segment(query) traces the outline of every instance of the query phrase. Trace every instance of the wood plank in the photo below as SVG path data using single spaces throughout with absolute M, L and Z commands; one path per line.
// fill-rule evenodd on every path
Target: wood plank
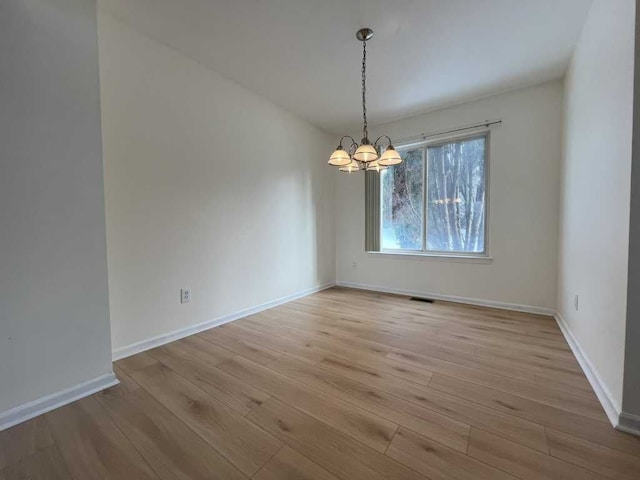
M 343 358 L 331 355 L 319 362 L 318 365 L 325 368 L 333 371 L 341 375 L 377 388 L 385 391 L 401 389 L 407 388 L 407 381 L 397 376 L 388 374 L 378 370 L 379 364 L 372 361 L 368 366 Z
M 433 372 L 436 372 L 474 382 L 480 384 L 492 384 L 499 381 L 503 378 L 514 378 L 522 382 L 535 384 L 535 378 L 533 373 L 529 372 L 525 372 L 520 376 L 491 368 L 484 368 L 480 366 L 471 364 L 470 366 L 465 364 L 470 362 L 462 361 L 462 364 L 457 362 L 415 353 L 400 349 L 395 349 L 387 355 L 389 357 L 416 367 L 421 367 Z
M 54 443 L 49 427 L 44 417 L 40 416 L 33 419 L 0 432 L 0 471 L 11 465 L 18 463 L 25 458 L 35 454 L 40 450 L 51 447 Z
M 72 477 L 64 461 L 56 446 L 50 446 L 39 450 L 32 455 L 24 458 L 17 463 L 10 466 L 5 469 L 0 471 L 0 480 L 67 480 Z
M 385 451 L 394 434 L 397 429 L 398 425 L 335 397 L 330 397 L 275 371 L 238 356 L 232 360 L 221 364 L 220 368 L 249 384 L 254 385 L 282 401 L 290 404 L 309 415 L 358 440 L 381 452 Z
M 520 396 L 502 392 L 502 391 L 473 384 L 457 378 L 439 374 L 434 374 L 429 388 L 443 391 L 464 398 L 470 398 L 474 391 L 477 395 L 474 401 L 530 420 L 548 426 L 555 422 L 564 423 L 561 419 L 571 417 L 582 421 L 593 420 L 609 426 L 607 418 L 593 413 L 576 402 L 567 402 L 558 407 Z
M 428 385 L 431 378 L 431 372 L 423 368 L 419 368 L 387 357 L 386 355 L 392 349 L 374 344 L 361 344 L 338 337 L 328 340 L 319 334 L 275 326 L 271 326 L 272 336 L 280 330 L 285 330 L 283 337 L 292 342 L 296 342 L 323 353 L 324 357 L 330 356 L 343 358 L 364 365 L 376 364 L 376 369 L 417 383 Z M 254 328 L 253 323 L 248 326 L 243 322 L 237 325 L 243 329 Z M 265 332 L 269 330 L 264 324 L 261 329 Z
M 367 368 L 367 372 L 361 373 L 360 368 L 350 368 L 342 362 L 334 362 L 331 356 L 316 365 L 355 380 L 431 410 L 450 417 L 460 422 L 493 432 L 548 454 L 548 447 L 544 430 L 541 425 L 464 400 L 430 388 L 414 384 L 380 373 L 373 377 L 375 370 Z M 402 425 L 440 441 L 453 448 L 457 448 L 448 442 L 444 441 L 445 436 L 441 434 L 435 437 L 416 429 L 415 425 L 398 422 Z M 277 369 L 281 365 L 288 365 L 291 370 L 291 360 L 281 359 L 272 364 L 271 368 Z M 293 375 L 303 375 L 300 368 L 291 371 Z
M 468 454 L 473 457 L 524 480 L 538 480 L 542 479 L 555 480 L 605 480 L 603 476 L 550 456 L 545 455 L 484 431 L 472 428 Z
M 281 321 L 282 317 L 280 315 L 276 317 L 261 318 L 249 317 L 243 318 L 241 322 L 235 322 L 225 325 L 230 332 L 237 328 L 241 329 L 248 329 L 251 331 L 255 331 L 281 338 L 288 338 L 290 334 L 295 333 L 289 326 L 283 325 Z
M 244 328 L 239 324 L 230 323 L 220 327 L 224 332 L 234 336 L 239 339 L 251 342 L 255 344 L 264 346 L 280 353 L 295 356 L 305 361 L 315 362 L 324 358 L 324 354 L 305 344 L 300 345 L 279 336 L 272 335 L 251 329 Z
M 475 347 L 475 355 L 483 358 L 500 359 L 509 361 L 526 368 L 531 368 L 537 371 L 557 371 L 580 374 L 582 371 L 576 359 L 568 352 L 562 355 L 552 353 L 543 351 L 531 352 L 526 349 L 485 347 Z
M 282 354 L 271 349 L 249 342 L 237 338 L 227 334 L 220 329 L 215 328 L 199 333 L 197 336 L 207 341 L 261 364 L 266 364 L 279 358 Z
M 160 363 L 132 373 L 133 379 L 146 390 L 246 475 L 251 476 L 270 459 L 283 444 L 231 409 L 171 370 Z
M 177 373 L 215 398 L 242 415 L 244 415 L 270 397 L 269 395 L 241 381 L 210 364 L 200 359 L 200 353 L 172 344 L 152 350 L 151 355 L 163 364 L 167 366 Z
M 421 475 L 377 451 L 359 442 L 294 408 L 273 397 L 248 415 L 247 418 L 259 425 L 297 451 L 339 478 L 354 480 L 371 480 L 392 479 L 396 480 L 413 479 L 424 479 Z
M 444 352 L 445 354 L 464 353 L 472 356 L 475 348 L 471 345 L 461 344 L 454 347 L 448 346 L 444 346 L 431 338 L 428 332 L 422 335 L 415 332 L 399 331 L 399 329 L 381 328 L 373 328 L 369 325 L 361 324 L 357 325 L 349 322 L 343 319 L 333 319 L 319 318 L 313 323 L 316 325 L 321 325 L 323 331 L 338 336 L 351 338 L 356 337 L 367 341 L 389 346 L 404 348 L 420 353 L 424 351 L 428 348 L 432 351 Z M 280 321 L 287 323 L 291 320 L 284 316 Z
M 124 389 L 131 392 L 138 390 L 141 388 L 132 378 L 118 367 L 119 366 L 114 365 L 113 367 L 114 373 L 119 381 L 119 385 Z
M 476 346 L 506 346 L 511 349 L 515 343 L 521 345 L 525 351 L 543 349 L 547 351 L 566 354 L 570 352 L 565 343 L 555 322 L 551 320 L 544 323 L 537 323 L 530 318 L 525 322 L 520 322 L 513 318 L 504 318 L 496 319 L 486 310 L 481 315 L 471 314 L 467 311 L 448 306 L 436 313 L 432 310 L 428 312 L 414 311 L 408 315 L 403 315 L 392 323 L 408 330 L 420 331 L 423 325 L 438 328 L 433 338 L 445 345 L 453 347 L 469 344 Z M 451 315 L 455 315 L 456 321 L 451 323 Z M 428 306 L 432 309 L 437 306 Z
M 369 322 L 384 327 L 391 327 L 398 331 L 412 329 L 417 326 L 421 333 L 436 334 L 443 330 L 461 330 L 465 332 L 489 332 L 494 336 L 516 334 L 518 338 L 509 338 L 524 343 L 544 340 L 551 343 L 558 341 L 559 347 L 563 342 L 558 328 L 552 317 L 539 317 L 529 314 L 520 315 L 516 312 L 499 311 L 481 307 L 475 311 L 473 307 L 445 302 L 438 302 L 430 305 L 405 302 L 401 307 L 389 306 L 394 301 L 388 297 L 380 301 L 372 301 L 359 302 L 350 297 L 348 301 L 349 310 L 344 309 L 345 301 L 329 301 L 324 297 L 321 305 L 313 304 L 313 300 L 303 299 L 297 302 L 284 305 L 274 309 L 280 313 L 286 312 L 290 315 L 297 314 L 315 315 L 319 318 L 357 320 L 364 318 Z M 449 320 L 453 314 L 457 320 L 454 324 Z
M 318 465 L 297 452 L 288 446 L 284 446 L 253 478 L 255 480 L 337 480 L 339 479 Z
M 142 388 L 132 393 L 119 385 L 99 393 L 96 397 L 114 421 L 161 479 L 166 480 L 180 479 L 201 480 L 225 479 L 236 480 L 247 479 L 244 475 L 212 447 Z
M 566 344 L 558 340 L 551 342 L 545 339 L 530 339 L 523 335 L 524 339 L 504 338 L 483 333 L 462 331 L 452 328 L 441 328 L 435 338 L 450 341 L 454 340 L 474 345 L 476 349 L 474 354 L 492 356 L 495 350 L 499 351 L 498 356 L 504 358 L 519 358 L 523 355 L 534 361 L 545 362 L 541 366 L 554 366 L 556 362 L 569 364 L 576 367 L 577 363 L 571 351 L 567 348 Z M 571 370 L 580 372 L 579 366 Z
M 490 407 L 518 417 L 527 419 L 534 422 L 592 442 L 636 456 L 640 456 L 640 438 L 618 431 L 611 427 L 610 423 L 575 414 L 571 412 L 542 404 L 450 377 L 440 376 L 436 374 L 430 388 L 436 389 L 464 399 L 472 399 L 476 403 Z
M 158 479 L 154 472 L 129 441 L 115 425 L 93 397 L 87 397 L 46 414 L 54 439 L 74 479 L 79 480 L 106 479 L 139 480 Z
M 597 398 L 590 384 L 584 375 L 585 374 L 577 375 L 552 372 L 541 373 L 537 372 L 534 374 L 535 378 L 535 383 L 539 385 L 547 385 L 553 388 L 564 390 L 574 395 L 583 396 L 593 399 L 593 398 Z
M 476 346 L 485 347 L 514 349 L 516 344 L 531 352 L 542 351 L 552 353 L 560 358 L 572 354 L 555 322 L 551 320 L 553 328 L 551 329 L 542 327 L 545 333 L 541 336 L 530 335 L 530 324 L 519 325 L 511 319 L 501 321 L 500 327 L 487 336 L 487 330 L 480 330 L 476 327 L 485 327 L 490 325 L 485 316 L 471 324 L 463 320 L 453 323 L 446 320 L 450 318 L 446 314 L 435 337 L 461 342 L 470 343 Z M 536 327 L 539 332 L 541 327 Z
M 440 361 L 437 366 L 438 372 L 450 376 L 456 377 L 503 392 L 511 394 L 559 408 L 564 409 L 602 421 L 608 421 L 605 412 L 595 396 L 575 395 L 565 389 L 554 388 L 545 385 L 523 382 L 509 378 L 472 370 L 466 367 L 460 367 L 442 366 Z
M 551 455 L 599 473 L 611 479 L 626 479 L 631 480 L 640 478 L 640 458 L 619 452 L 551 429 L 547 429 L 550 451 Z
M 534 375 L 529 365 L 514 365 L 505 359 L 474 356 L 475 347 L 467 345 L 463 348 L 459 347 L 453 348 L 445 346 L 434 340 L 418 339 L 413 335 L 403 336 L 381 332 L 375 329 L 361 330 L 336 328 L 331 321 L 324 319 L 313 323 L 311 327 L 305 326 L 305 322 L 299 322 L 294 325 L 298 328 L 306 328 L 319 333 L 327 338 L 342 338 L 352 342 L 365 342 L 370 345 L 377 345 L 381 348 L 393 347 L 395 355 L 410 357 L 414 355 L 417 357 L 426 356 L 478 369 L 501 376 L 507 376 L 521 381 L 526 379 L 531 383 L 535 383 Z M 284 317 L 278 321 L 290 326 L 291 320 Z M 551 370 L 540 367 L 539 371 L 544 372 Z M 564 371 L 562 367 L 558 367 L 559 370 Z M 320 329 L 315 325 L 321 324 Z
M 130 374 L 135 371 L 149 366 L 158 362 L 146 352 L 142 352 L 132 356 L 127 357 L 123 359 L 117 361 L 113 364 L 124 372 Z
M 506 360 L 496 360 L 477 357 L 473 355 L 461 354 L 440 349 L 426 348 L 422 349 L 422 352 L 408 350 L 401 347 L 396 347 L 388 356 L 395 359 L 408 362 L 417 365 L 421 364 L 425 367 L 433 371 L 437 371 L 434 366 L 430 368 L 429 365 L 438 364 L 440 369 L 444 367 L 443 361 L 446 361 L 448 368 L 454 366 L 471 368 L 475 371 L 482 372 L 492 375 L 510 378 L 517 380 L 531 383 L 535 383 L 534 373 L 530 370 L 511 365 Z
M 488 317 L 483 316 L 471 322 L 456 317 L 456 323 L 447 321 L 450 317 L 446 315 L 443 319 L 436 337 L 470 343 L 480 346 L 499 346 L 504 345 L 511 349 L 515 345 L 521 345 L 527 350 L 543 349 L 549 351 L 559 353 L 570 353 L 570 350 L 553 319 L 553 333 L 546 331 L 540 332 L 539 327 L 534 334 L 529 323 L 518 324 L 511 319 L 502 321 L 497 325 L 491 322 Z
M 455 419 L 406 401 L 365 384 L 357 382 L 320 367 L 305 364 L 294 359 L 284 357 L 270 365 L 271 368 L 304 382 L 327 395 L 332 395 L 359 406 L 373 413 L 398 424 L 406 426 L 425 435 L 462 452 L 466 451 L 470 426 Z
M 517 478 L 429 439 L 402 427 L 401 427 L 395 436 L 388 450 L 387 455 L 423 474 L 431 480 L 448 480 L 454 478 L 460 480 L 513 480 Z
M 197 335 L 192 335 L 171 344 L 182 349 L 184 351 L 188 352 L 202 361 L 211 365 L 215 365 L 234 357 L 236 353 L 206 340 Z

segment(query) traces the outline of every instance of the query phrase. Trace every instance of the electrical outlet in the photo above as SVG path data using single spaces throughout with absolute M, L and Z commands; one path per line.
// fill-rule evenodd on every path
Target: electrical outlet
M 354 270 L 358 268 L 358 265 L 356 261 L 353 261 L 352 263 L 352 267 Z
M 186 303 L 190 302 L 191 298 L 191 292 L 190 288 L 183 288 L 185 289 L 181 289 L 181 303 Z
M 579 309 L 579 295 L 577 294 L 575 294 L 574 299 L 574 307 L 577 312 Z

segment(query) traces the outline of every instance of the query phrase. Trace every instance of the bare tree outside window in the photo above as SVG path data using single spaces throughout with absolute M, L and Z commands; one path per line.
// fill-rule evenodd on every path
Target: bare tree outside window
M 455 253 L 485 253 L 486 183 L 486 135 L 442 144 L 400 151 L 404 162 L 383 172 L 381 179 L 381 245 L 383 250 L 398 250 Z
M 424 192 L 424 149 L 401 152 L 404 161 L 398 165 L 381 172 L 381 245 L 383 249 L 423 250 Z

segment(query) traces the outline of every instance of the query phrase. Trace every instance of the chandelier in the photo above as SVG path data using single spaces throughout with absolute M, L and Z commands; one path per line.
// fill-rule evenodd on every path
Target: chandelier
M 340 171 L 350 173 L 362 170 L 379 172 L 391 166 L 402 162 L 401 156 L 394 148 L 389 137 L 385 135 L 378 137 L 372 145 L 368 137 L 366 98 L 366 44 L 373 36 L 373 31 L 369 28 L 362 28 L 356 34 L 356 38 L 363 43 L 362 74 L 362 99 L 363 121 L 363 137 L 359 145 L 352 137 L 347 135 L 342 137 L 337 148 L 331 155 L 328 164 L 338 166 Z M 346 138 L 351 142 L 346 151 L 342 144 Z M 386 150 L 382 152 L 383 144 L 387 143 Z

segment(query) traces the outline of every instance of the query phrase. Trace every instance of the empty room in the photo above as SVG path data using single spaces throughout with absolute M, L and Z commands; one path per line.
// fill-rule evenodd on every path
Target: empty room
M 0 480 L 448 480 L 639 480 L 640 473 L 640 99 L 638 9 L 630 0 L 0 0 Z

